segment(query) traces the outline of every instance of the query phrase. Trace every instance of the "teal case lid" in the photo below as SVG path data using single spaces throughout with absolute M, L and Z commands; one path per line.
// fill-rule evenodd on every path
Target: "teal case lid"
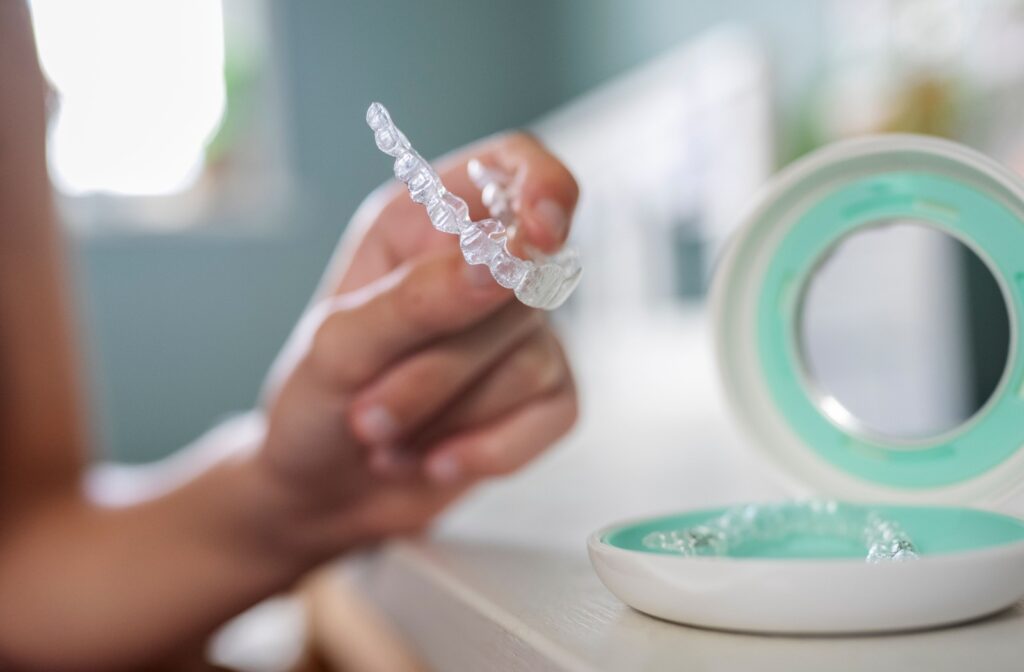
M 724 258 L 712 292 L 719 362 L 728 396 L 758 445 L 812 489 L 855 499 L 965 502 L 1000 496 L 1024 479 L 1024 359 L 1020 357 L 1021 320 L 1024 315 L 1024 188 L 1013 174 L 973 150 L 939 139 L 895 134 L 841 143 L 811 156 L 781 174 L 764 193 Z M 1010 324 L 1009 358 L 1004 374 L 990 400 L 961 427 L 929 439 L 911 442 L 849 430 L 832 420 L 815 401 L 799 355 L 797 325 L 802 292 L 815 269 L 845 236 L 878 223 L 909 219 L 924 222 L 961 240 L 986 263 L 1004 293 Z

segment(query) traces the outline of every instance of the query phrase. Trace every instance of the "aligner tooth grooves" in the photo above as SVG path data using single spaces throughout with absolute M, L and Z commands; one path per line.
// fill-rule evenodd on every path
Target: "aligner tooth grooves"
M 507 249 L 508 234 L 518 226 L 512 206 L 514 202 L 511 177 L 499 170 L 472 159 L 467 168 L 471 180 L 481 191 L 481 200 L 490 212 L 492 218 L 474 222 L 470 219 L 468 207 L 464 200 L 446 190 L 437 174 L 426 160 L 415 151 L 405 136 L 394 124 L 385 108 L 375 101 L 367 110 L 366 119 L 379 149 L 395 159 L 393 170 L 396 178 L 408 187 L 412 200 L 425 206 L 432 225 L 442 232 L 459 235 L 461 249 L 468 264 L 486 264 L 496 281 L 503 287 L 513 289 L 517 298 L 528 306 L 551 310 L 562 304 L 578 284 L 583 269 L 575 251 L 566 249 L 550 256 L 540 256 L 527 260 L 518 258 Z
M 825 536 L 851 541 L 863 546 L 867 563 L 903 562 L 918 559 L 918 553 L 912 541 L 896 521 L 887 519 L 876 511 L 858 505 L 844 504 L 829 500 L 770 505 L 752 505 L 734 508 L 705 523 L 687 528 L 652 532 L 645 536 L 642 542 L 645 547 L 687 556 L 725 556 L 749 543 L 779 541 L 798 535 Z

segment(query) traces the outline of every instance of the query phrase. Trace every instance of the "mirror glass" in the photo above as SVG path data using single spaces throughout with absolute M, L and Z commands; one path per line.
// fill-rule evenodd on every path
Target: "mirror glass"
M 974 251 L 954 236 L 922 222 L 894 221 L 861 229 L 842 240 L 819 265 L 804 288 L 799 316 L 799 343 L 808 389 L 823 412 L 835 422 L 853 433 L 912 443 L 950 432 L 972 417 L 991 398 L 1006 368 L 1010 341 L 1009 316 L 1001 288 L 986 264 Z

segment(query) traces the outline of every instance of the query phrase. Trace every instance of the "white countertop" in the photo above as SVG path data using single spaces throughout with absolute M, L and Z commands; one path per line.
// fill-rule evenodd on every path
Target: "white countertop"
M 449 514 L 428 539 L 396 542 L 351 566 L 361 590 L 387 614 L 418 654 L 434 670 L 786 670 L 929 669 L 1024 670 L 1024 608 L 1020 606 L 989 619 L 957 627 L 916 633 L 863 637 L 788 637 L 733 634 L 675 625 L 635 612 L 612 596 L 593 573 L 585 552 L 586 535 L 615 520 L 691 508 L 786 497 L 786 491 L 753 453 L 726 412 L 718 384 L 706 319 L 698 311 L 673 311 L 639 322 L 621 317 L 580 331 L 568 340 L 578 374 L 584 410 L 578 428 L 563 444 L 519 475 L 482 487 Z

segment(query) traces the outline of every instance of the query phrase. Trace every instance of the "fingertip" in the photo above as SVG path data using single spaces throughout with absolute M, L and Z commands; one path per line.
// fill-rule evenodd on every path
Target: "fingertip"
M 511 174 L 515 174 L 513 189 L 518 193 L 515 202 L 520 225 L 513 242 L 517 248 L 525 249 L 534 248 L 547 253 L 557 251 L 568 237 L 573 213 L 579 198 L 579 186 L 569 169 L 534 136 L 521 132 L 508 135 L 502 138 L 492 160 Z

